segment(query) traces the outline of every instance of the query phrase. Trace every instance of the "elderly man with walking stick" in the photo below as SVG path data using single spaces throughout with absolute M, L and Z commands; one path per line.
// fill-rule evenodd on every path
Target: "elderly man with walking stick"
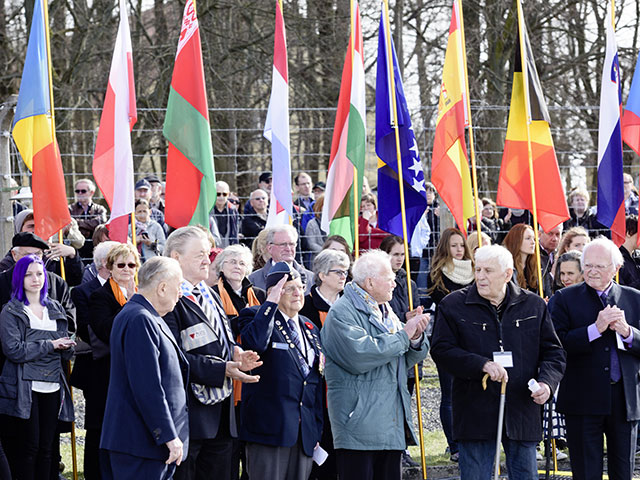
M 490 478 L 496 452 L 496 443 L 500 413 L 501 382 L 506 382 L 506 404 L 504 408 L 504 426 L 500 429 L 510 480 L 532 480 L 538 478 L 535 446 L 542 438 L 541 407 L 556 388 L 564 372 L 566 356 L 556 334 L 544 301 L 539 296 L 521 289 L 510 281 L 513 273 L 513 258 L 507 250 L 500 246 L 485 246 L 477 250 L 475 256 L 475 284 L 451 293 L 440 303 L 433 333 L 432 356 L 439 365 L 454 376 L 453 391 L 453 433 L 460 446 L 459 464 L 462 480 L 485 480 Z M 483 377 L 488 375 L 491 380 L 484 391 L 482 384 Z M 530 391 L 529 383 L 535 385 Z

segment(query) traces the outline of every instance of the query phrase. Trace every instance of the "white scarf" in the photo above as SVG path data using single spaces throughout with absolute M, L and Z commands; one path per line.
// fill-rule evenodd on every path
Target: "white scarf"
M 442 269 L 445 276 L 455 283 L 461 285 L 467 285 L 474 281 L 474 274 L 471 260 L 459 260 L 452 258 L 453 264 L 448 264 Z

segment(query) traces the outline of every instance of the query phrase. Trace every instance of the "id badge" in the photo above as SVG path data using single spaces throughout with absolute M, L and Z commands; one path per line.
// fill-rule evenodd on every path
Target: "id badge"
M 505 351 L 503 352 L 499 351 L 497 352 L 493 352 L 493 361 L 499 364 L 504 368 L 508 368 L 513 367 L 513 357 L 511 351 Z

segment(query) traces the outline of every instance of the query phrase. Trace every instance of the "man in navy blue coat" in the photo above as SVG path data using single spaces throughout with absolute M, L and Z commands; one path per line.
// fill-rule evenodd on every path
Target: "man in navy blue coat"
M 246 452 L 249 477 L 253 480 L 306 480 L 310 475 L 314 450 L 321 438 L 323 418 L 322 404 L 323 390 L 321 380 L 324 358 L 317 328 L 308 320 L 298 314 L 304 303 L 304 286 L 298 272 L 285 262 L 278 262 L 271 268 L 266 280 L 268 296 L 263 306 L 243 309 L 239 316 L 242 346 L 257 352 L 263 361 L 263 365 L 252 372 L 260 377 L 260 383 L 248 383 L 243 386 L 241 408 L 240 439 L 247 441 Z
M 163 480 L 172 478 L 176 467 L 186 456 L 188 448 L 188 423 L 187 400 L 185 386 L 188 380 L 188 364 L 170 330 L 161 317 L 172 311 L 180 296 L 181 270 L 177 260 L 162 257 L 154 257 L 146 262 L 138 273 L 139 291 L 125 305 L 115 319 L 110 339 L 111 351 L 111 373 L 101 440 L 103 479 L 128 479 Z

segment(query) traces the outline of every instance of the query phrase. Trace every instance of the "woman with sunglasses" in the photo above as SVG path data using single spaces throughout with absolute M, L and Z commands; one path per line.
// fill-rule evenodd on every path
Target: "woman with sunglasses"
M 85 393 L 85 426 L 86 430 L 85 447 L 85 461 L 89 455 L 90 464 L 99 465 L 98 457 L 100 438 L 106 402 L 110 373 L 110 351 L 109 342 L 113 321 L 128 299 L 136 293 L 135 276 L 140 264 L 137 249 L 130 244 L 117 244 L 109 250 L 106 259 L 106 267 L 110 274 L 110 278 L 99 288 L 91 294 L 90 301 L 92 312 L 88 327 L 94 362 L 94 373 L 91 378 L 90 388 Z M 101 478 L 99 472 L 93 472 L 94 474 L 85 478 Z
M 330 249 L 324 249 L 315 258 L 313 264 L 314 279 L 315 283 L 312 287 L 310 293 L 305 296 L 305 303 L 299 314 L 307 318 L 316 325 L 318 329 L 322 328 L 328 312 L 332 305 L 341 295 L 348 277 L 351 263 L 350 257 L 342 251 Z M 332 435 L 326 402 L 326 398 L 323 394 L 324 425 L 320 445 L 330 455 L 321 467 L 314 463 L 310 479 L 314 480 L 337 479 L 337 474 Z
M 54 441 L 58 420 L 69 422 L 74 420 L 73 404 L 63 370 L 63 361 L 68 361 L 73 354 L 74 341 L 69 338 L 66 312 L 58 302 L 48 297 L 47 277 L 42 260 L 37 255 L 28 255 L 17 261 L 13 272 L 11 300 L 5 305 L 0 316 L 0 338 L 5 359 L 0 378 L 0 413 L 10 417 L 9 426 L 18 435 L 17 456 L 13 462 L 14 477 L 23 480 L 49 479 L 53 457 Z

